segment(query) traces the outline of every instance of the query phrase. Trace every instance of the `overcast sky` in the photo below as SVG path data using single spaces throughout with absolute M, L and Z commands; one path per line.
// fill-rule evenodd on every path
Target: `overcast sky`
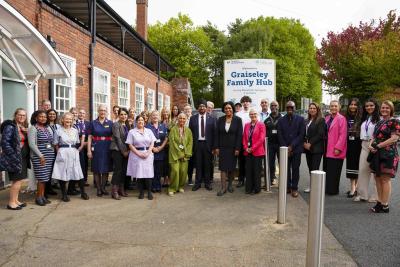
M 395 9 L 400 13 L 400 0 L 332 0 L 328 1 L 324 0 L 309 0 L 305 1 L 293 0 L 248 0 L 244 1 L 236 0 L 155 0 L 149 0 L 148 20 L 149 24 L 153 24 L 158 21 L 163 22 L 167 21 L 171 17 L 176 17 L 179 12 L 189 15 L 196 25 L 202 25 L 209 21 L 216 25 L 221 30 L 226 30 L 227 26 L 237 18 L 246 20 L 260 16 L 286 17 L 298 19 L 308 28 L 314 37 L 317 46 L 319 46 L 321 39 L 326 36 L 328 31 L 339 31 L 351 24 L 358 24 L 359 20 L 368 21 L 375 18 L 385 18 L 387 14 L 390 10 Z M 129 24 L 134 25 L 136 22 L 136 0 L 106 0 L 106 2 L 126 20 Z

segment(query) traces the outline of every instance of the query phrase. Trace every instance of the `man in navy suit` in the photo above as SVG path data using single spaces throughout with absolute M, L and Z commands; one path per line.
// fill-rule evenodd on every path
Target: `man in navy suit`
M 212 157 L 215 151 L 215 143 L 216 119 L 212 117 L 206 113 L 207 102 L 205 100 L 201 100 L 198 105 L 198 114 L 190 118 L 189 124 L 189 128 L 191 129 L 193 137 L 193 147 L 194 165 L 196 169 L 195 185 L 193 186 L 192 191 L 197 191 L 200 187 L 203 182 L 207 190 L 212 190 L 211 179 L 211 169 L 213 166 Z
M 277 132 L 280 146 L 284 146 L 288 147 L 288 156 L 289 154 L 288 163 L 287 192 L 292 194 L 293 197 L 298 197 L 299 168 L 301 161 L 301 154 L 303 150 L 303 141 L 305 129 L 304 118 L 294 113 L 295 109 L 295 103 L 292 101 L 287 101 L 286 108 L 287 114 L 279 119 L 277 126 L 278 130 Z

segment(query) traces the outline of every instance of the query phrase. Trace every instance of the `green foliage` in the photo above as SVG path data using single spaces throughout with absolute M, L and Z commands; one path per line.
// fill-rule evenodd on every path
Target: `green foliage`
M 398 63 L 400 59 L 400 20 L 392 10 L 385 20 L 373 21 L 366 23 L 361 22 L 358 26 L 350 26 L 339 33 L 328 32 L 327 38 L 322 41 L 321 47 L 318 52 L 318 60 L 321 67 L 324 71 L 324 80 L 333 94 L 341 94 L 346 98 L 357 97 L 362 100 L 372 96 L 379 97 L 389 92 L 394 88 L 400 87 L 400 67 Z

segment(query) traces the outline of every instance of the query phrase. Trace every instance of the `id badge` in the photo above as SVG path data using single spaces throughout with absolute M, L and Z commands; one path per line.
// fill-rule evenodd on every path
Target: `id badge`
M 93 152 L 94 151 L 94 147 L 91 147 L 91 151 Z
M 248 143 L 248 147 L 251 147 L 251 143 L 249 141 Z
M 104 128 L 109 128 L 109 125 L 105 125 Z
M 179 146 L 180 149 L 184 149 L 184 147 L 181 143 Z
M 277 134 L 277 130 L 275 128 L 273 131 L 272 129 L 272 134 Z
M 51 144 L 46 144 L 46 149 L 51 149 Z
M 156 143 L 161 143 L 161 141 L 162 140 L 158 139 L 157 138 Z
M 160 132 L 159 130 L 159 133 L 163 133 L 162 129 Z
M 351 140 L 351 141 L 355 140 L 355 137 L 353 136 L 349 136 L 349 140 Z

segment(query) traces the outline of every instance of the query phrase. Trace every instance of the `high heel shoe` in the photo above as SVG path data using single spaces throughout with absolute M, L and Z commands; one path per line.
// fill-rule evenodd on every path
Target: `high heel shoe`
M 383 209 L 381 202 L 377 202 L 375 206 L 371 208 L 370 207 L 370 211 L 374 213 L 378 213 L 382 212 L 382 207 Z

